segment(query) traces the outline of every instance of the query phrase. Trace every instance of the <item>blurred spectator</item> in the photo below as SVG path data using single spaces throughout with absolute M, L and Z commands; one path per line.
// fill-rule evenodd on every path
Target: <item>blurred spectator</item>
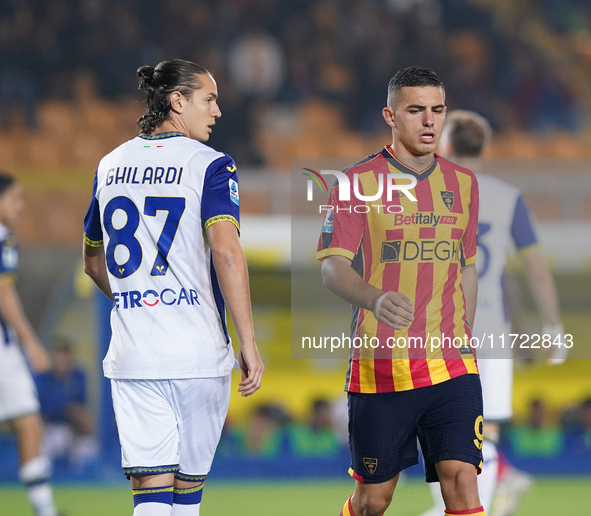
M 244 428 L 234 430 L 230 430 L 230 437 L 234 441 L 236 450 L 239 454 L 270 459 L 276 458 L 285 451 L 286 431 L 287 427 L 290 422 L 290 418 L 283 408 L 277 405 L 266 404 L 258 407 L 252 415 L 249 424 Z
M 313 404 L 311 417 L 308 424 L 295 424 L 290 427 L 289 432 L 289 442 L 290 448 L 294 455 L 300 457 L 326 457 L 335 455 L 339 451 L 340 446 L 333 427 L 332 407 L 325 399 L 317 399 Z
M 524 457 L 551 457 L 560 453 L 563 448 L 564 440 L 562 432 L 559 426 L 550 422 L 546 407 L 541 400 L 537 399 L 530 404 L 530 414 L 527 423 L 523 425 L 518 425 L 511 429 L 510 434 L 510 439 L 513 450 L 516 455 Z
M 44 451 L 50 460 L 65 458 L 68 463 L 75 466 L 81 466 L 86 462 L 96 457 L 98 453 L 98 446 L 93 435 L 93 420 L 86 406 L 86 375 L 82 368 L 76 366 L 70 342 L 65 339 L 58 339 L 52 351 L 52 367 L 49 372 L 37 375 L 35 379 L 37 386 L 41 408 L 41 413 L 45 423 Z
M 566 445 L 578 452 L 591 451 L 591 397 L 586 399 L 573 411 L 566 411 L 562 418 L 563 426 L 566 426 Z
M 230 78 L 239 91 L 248 99 L 256 99 L 260 98 L 273 99 L 277 93 L 282 83 L 285 66 L 283 54 L 281 47 L 277 41 L 267 34 L 255 30 L 241 37 L 230 51 L 229 58 L 229 70 Z

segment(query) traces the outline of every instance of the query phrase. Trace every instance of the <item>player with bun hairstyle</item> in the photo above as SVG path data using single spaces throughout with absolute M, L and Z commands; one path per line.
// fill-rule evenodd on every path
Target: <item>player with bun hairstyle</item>
M 245 397 L 259 389 L 264 368 L 257 350 L 252 321 L 247 266 L 238 240 L 240 227 L 238 177 L 233 159 L 205 145 L 221 112 L 217 104 L 217 83 L 203 66 L 177 59 L 160 63 L 155 67 L 143 66 L 137 71 L 140 88 L 146 91 L 147 113 L 137 121 L 142 133 L 105 156 L 99 164 L 94 181 L 94 191 L 84 226 L 84 253 L 85 271 L 114 303 L 111 315 L 112 337 L 103 365 L 106 377 L 110 379 L 125 472 L 131 479 L 136 516 L 186 516 L 199 514 L 203 485 L 210 468 L 230 402 L 231 371 L 236 363 L 226 327 L 225 308 L 226 303 L 241 341 L 238 360 L 243 375 L 238 390 Z
M 148 112 L 139 119 L 137 123 L 143 133 L 151 134 L 169 118 L 171 110 L 170 95 L 175 90 L 185 96 L 190 96 L 193 90 L 202 88 L 201 76 L 210 76 L 209 72 L 202 66 L 188 61 L 175 60 L 161 63 L 156 68 L 149 66 L 143 66 L 138 69 L 139 87 L 147 92 L 147 98 Z
M 20 343 L 33 369 L 38 372 L 47 371 L 50 366 L 50 360 L 45 349 L 40 344 L 22 308 L 15 284 L 18 261 L 18 245 L 13 231 L 20 219 L 24 206 L 23 190 L 19 183 L 9 174 L 0 171 L 0 325 L 2 329 L 0 335 L 0 422 L 6 421 L 10 422 L 17 441 L 20 468 L 19 475 L 22 481 L 27 487 L 29 499 L 37 516 L 57 516 L 53 500 L 52 490 L 49 483 L 50 467 L 49 461 L 42 455 L 41 448 L 43 430 L 36 389 L 22 352 L 18 344 Z

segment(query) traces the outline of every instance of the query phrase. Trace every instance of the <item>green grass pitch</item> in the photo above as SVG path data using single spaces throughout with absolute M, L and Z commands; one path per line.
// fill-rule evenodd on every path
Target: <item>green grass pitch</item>
M 353 485 L 351 481 L 332 481 L 232 482 L 217 482 L 213 480 L 206 485 L 201 512 L 201 516 L 300 516 L 304 514 L 312 516 L 337 516 Z M 589 494 L 591 490 L 591 477 L 540 478 L 528 494 L 517 516 L 555 516 L 559 514 L 571 514 L 576 515 L 591 514 Z M 56 503 L 65 516 L 130 516 L 133 511 L 130 489 L 123 488 L 56 485 L 55 490 Z M 386 514 L 400 516 L 417 516 L 430 506 L 430 494 L 424 482 L 409 481 L 398 487 L 390 508 Z M 32 515 L 23 489 L 18 486 L 0 486 L 0 516 L 28 516 Z

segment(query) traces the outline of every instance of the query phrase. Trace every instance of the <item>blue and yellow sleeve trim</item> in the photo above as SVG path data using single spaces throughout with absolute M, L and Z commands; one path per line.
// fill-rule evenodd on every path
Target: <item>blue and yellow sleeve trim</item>
M 102 247 L 103 245 L 103 240 L 97 241 L 90 239 L 85 233 L 84 235 L 84 241 L 88 246 L 93 247 Z
M 13 272 L 3 272 L 5 273 L 0 273 L 0 284 L 13 283 L 16 281 L 16 274 Z
M 236 227 L 240 234 L 240 227 L 239 223 L 235 217 L 231 215 L 224 214 L 222 215 L 218 215 L 210 218 L 206 221 L 204 225 L 204 229 L 206 230 L 212 225 L 217 222 L 226 221 L 233 223 Z
M 518 248 L 518 253 L 523 256 L 529 254 L 533 252 L 536 252 L 540 250 L 540 245 L 536 242 L 529 245 Z

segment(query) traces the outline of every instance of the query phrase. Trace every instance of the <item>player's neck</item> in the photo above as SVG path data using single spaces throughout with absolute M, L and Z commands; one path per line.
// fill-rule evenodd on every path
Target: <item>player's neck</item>
M 390 148 L 391 151 L 398 160 L 408 167 L 418 171 L 421 171 L 429 167 L 433 161 L 435 155 L 434 151 L 428 154 L 416 156 L 412 153 L 400 142 L 394 140 Z
M 186 129 L 183 124 L 181 124 L 169 120 L 165 120 L 162 124 L 155 129 L 151 134 L 155 134 L 173 132 L 180 132 L 184 134 L 188 135 L 188 131 Z

